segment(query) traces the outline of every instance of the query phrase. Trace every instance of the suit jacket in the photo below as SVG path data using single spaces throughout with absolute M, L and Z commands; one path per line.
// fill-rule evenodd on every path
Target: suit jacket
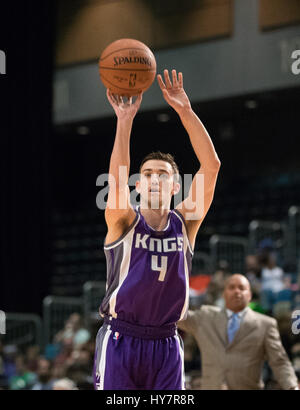
M 195 311 L 188 311 L 188 315 L 186 320 L 178 322 L 178 327 L 184 331 L 192 333 L 198 343 L 202 359 L 202 389 L 220 389 L 224 382 L 231 389 L 260 389 L 264 386 L 261 377 L 261 373 L 264 361 L 267 359 L 277 381 L 283 389 L 295 388 L 299 385 L 293 368 L 282 345 L 276 320 L 247 308 L 239 328 L 231 344 L 228 343 L 227 334 L 227 324 L 228 320 L 226 310 L 213 306 L 203 306 Z

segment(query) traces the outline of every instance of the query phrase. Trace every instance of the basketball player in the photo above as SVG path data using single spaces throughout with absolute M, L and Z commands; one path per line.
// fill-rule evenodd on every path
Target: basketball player
M 130 161 L 129 146 L 132 123 L 142 101 L 142 94 L 138 96 L 134 103 L 131 98 L 126 102 L 120 97 L 107 92 L 107 97 L 117 116 L 117 130 L 110 165 L 109 195 L 105 215 L 108 230 L 104 247 L 107 263 L 107 291 L 100 307 L 100 313 L 105 322 L 98 332 L 96 343 L 94 378 L 96 389 L 122 390 L 141 389 L 149 390 L 164 389 L 179 390 L 184 389 L 184 365 L 182 341 L 177 333 L 176 322 L 181 320 L 186 316 L 189 296 L 189 278 L 194 245 L 198 230 L 212 202 L 220 163 L 209 135 L 199 119 L 193 111 L 189 100 L 183 88 L 183 75 L 172 70 L 172 83 L 169 77 L 168 70 L 164 70 L 164 81 L 159 74 L 157 79 L 165 99 L 178 114 L 182 123 L 189 135 L 191 143 L 201 166 L 194 178 L 187 198 L 173 210 L 170 210 L 170 203 L 173 195 L 179 191 L 178 168 L 171 154 L 151 153 L 142 161 L 140 169 L 140 180 L 136 182 L 136 189 L 140 194 L 140 206 L 135 209 L 131 206 L 128 180 Z M 200 201 L 197 195 L 197 174 L 204 176 L 204 191 Z M 119 172 L 119 166 L 125 167 L 126 173 Z M 115 202 L 126 206 L 115 206 Z

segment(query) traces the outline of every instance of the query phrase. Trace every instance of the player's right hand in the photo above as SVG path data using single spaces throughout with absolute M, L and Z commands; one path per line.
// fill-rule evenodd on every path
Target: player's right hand
M 142 101 L 142 97 L 143 93 L 142 92 L 137 96 L 135 101 L 133 101 L 133 97 L 131 97 L 125 101 L 125 97 L 124 97 L 114 94 L 113 95 L 109 89 L 107 89 L 107 96 L 108 100 L 113 108 L 119 120 L 120 119 L 133 119 L 135 116 L 140 106 Z

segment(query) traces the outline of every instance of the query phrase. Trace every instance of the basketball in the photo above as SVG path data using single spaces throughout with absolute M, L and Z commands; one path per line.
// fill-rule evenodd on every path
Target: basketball
M 156 60 L 151 50 L 143 43 L 134 39 L 120 39 L 107 46 L 102 53 L 99 62 L 99 69 L 100 77 L 105 87 L 109 89 L 114 94 L 130 97 L 138 94 L 142 91 L 146 91 L 154 81 L 156 73 Z

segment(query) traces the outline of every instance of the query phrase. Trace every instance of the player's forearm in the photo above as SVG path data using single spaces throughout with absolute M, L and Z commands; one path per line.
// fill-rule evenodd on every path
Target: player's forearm
M 195 153 L 200 163 L 203 167 L 216 169 L 220 167 L 220 161 L 216 152 L 214 146 L 210 137 L 207 131 L 202 123 L 198 117 L 193 111 L 192 109 L 188 109 L 179 113 L 180 119 L 188 134 Z
M 130 138 L 132 126 L 133 119 L 118 119 L 117 124 L 116 136 L 110 161 L 109 173 L 114 179 L 117 186 L 127 185 L 128 181 L 129 172 L 130 166 Z M 120 173 L 120 166 L 126 167 L 124 172 L 124 167 Z

